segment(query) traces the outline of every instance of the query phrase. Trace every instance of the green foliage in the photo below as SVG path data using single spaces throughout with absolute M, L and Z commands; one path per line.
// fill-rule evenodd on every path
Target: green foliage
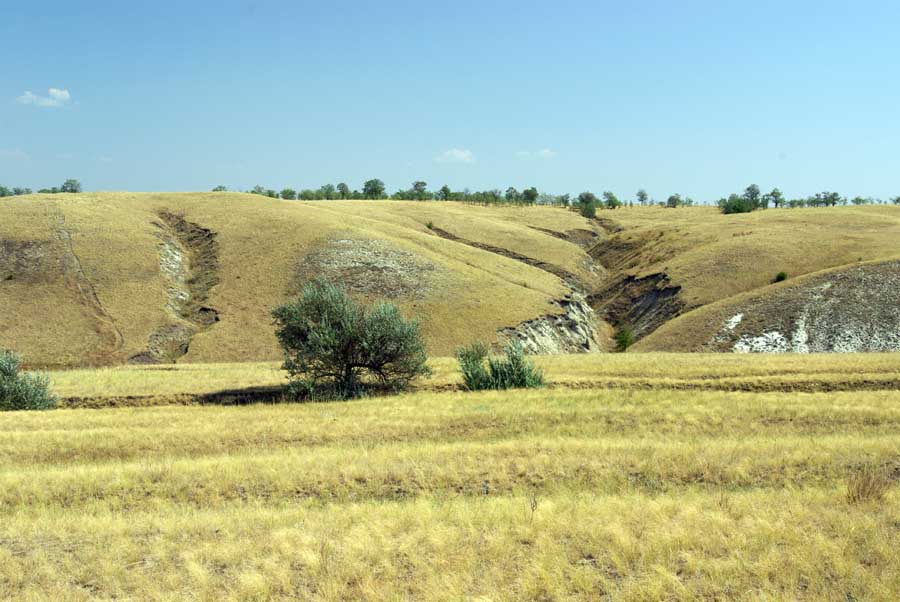
M 72 179 L 67 179 L 60 188 L 60 192 L 65 193 L 78 193 L 82 192 L 82 188 L 81 184 L 78 180 Z
M 621 206 L 622 204 L 618 198 L 613 192 L 609 191 L 602 192 L 604 203 L 607 209 L 615 209 Z
M 363 194 L 364 198 L 373 200 L 385 198 L 385 187 L 384 182 L 379 179 L 370 179 L 364 183 L 363 190 Z
M 596 210 L 599 200 L 594 194 L 588 191 L 585 191 L 578 195 L 577 200 L 579 212 L 582 216 L 590 219 L 596 217 Z
M 788 276 L 786 272 L 782 271 L 777 273 L 774 279 L 774 282 L 779 283 L 777 282 L 782 282 L 788 279 Z
M 631 328 L 626 326 L 619 329 L 615 336 L 616 347 L 617 351 L 622 352 L 626 351 L 634 342 L 634 334 Z
M 424 343 L 417 322 L 405 320 L 395 304 L 380 302 L 369 308 L 359 305 L 348 296 L 344 290 L 320 278 L 305 285 L 298 298 L 275 309 L 273 315 L 276 325 L 276 335 L 285 353 L 284 367 L 292 378 L 291 391 L 302 398 L 332 398 L 345 399 L 361 396 L 371 387 L 400 391 L 406 388 L 415 378 L 429 374 Z
M 470 345 L 459 348 L 456 354 L 466 388 L 473 391 L 477 390 L 521 388 L 538 388 L 544 385 L 543 375 L 525 355 L 522 346 L 517 342 L 510 342 L 505 348 L 505 358 L 490 357 L 488 348 L 484 343 L 476 342 Z
M 41 410 L 54 408 L 58 400 L 49 390 L 49 380 L 46 375 L 20 374 L 21 360 L 19 356 L 10 351 L 0 350 L 0 411 L 19 410 Z
M 648 193 L 643 189 L 639 189 L 636 194 L 636 197 L 641 206 L 647 205 L 649 198 Z
M 294 189 L 288 188 L 284 188 L 280 193 L 280 198 L 287 200 L 297 200 L 297 193 Z
M 223 192 L 227 191 L 227 187 L 223 185 L 221 185 L 214 187 L 211 192 Z
M 426 224 L 426 226 L 429 230 L 433 230 L 434 229 L 434 225 L 433 221 L 429 220 Z

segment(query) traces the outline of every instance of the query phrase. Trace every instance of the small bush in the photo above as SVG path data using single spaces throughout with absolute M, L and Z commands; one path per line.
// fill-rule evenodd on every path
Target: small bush
M 457 349 L 457 358 L 466 388 L 473 391 L 477 390 L 523 388 L 535 388 L 542 387 L 544 383 L 542 372 L 525 356 L 522 346 L 517 342 L 510 342 L 505 348 L 505 358 L 490 357 L 487 346 L 479 342 Z
M 778 273 L 777 273 L 774 279 L 775 284 L 776 283 L 786 281 L 788 278 L 787 272 L 782 271 Z
M 615 338 L 617 351 L 622 352 L 626 351 L 634 342 L 634 335 L 632 329 L 628 327 L 623 327 L 617 331 Z
M 891 477 L 888 469 L 873 462 L 868 462 L 854 468 L 848 478 L 847 491 L 847 502 L 853 504 L 859 504 L 869 502 L 881 502 L 891 485 Z
M 371 307 L 361 306 L 349 297 L 344 290 L 321 278 L 305 285 L 299 298 L 275 309 L 273 313 L 277 329 L 275 333 L 285 353 L 284 367 L 293 380 L 288 391 L 302 399 L 345 399 L 364 395 L 369 388 L 377 388 L 398 391 L 405 389 L 415 378 L 429 374 L 425 346 L 417 322 L 405 320 L 395 304 L 380 302 Z
M 426 227 L 430 230 L 433 230 L 434 226 L 434 225 L 433 221 L 429 221 L 426 223 Z
M 579 204 L 579 210 L 581 215 L 586 218 L 591 219 L 596 217 L 596 207 L 595 203 L 591 202 Z
M 0 350 L 0 411 L 19 410 L 41 410 L 54 408 L 58 400 L 49 390 L 49 380 L 46 375 L 36 374 L 20 374 L 21 358 L 13 352 Z

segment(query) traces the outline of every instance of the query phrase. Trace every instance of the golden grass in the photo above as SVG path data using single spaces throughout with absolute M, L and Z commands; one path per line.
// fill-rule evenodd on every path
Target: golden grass
M 489 208 L 446 203 L 378 202 L 294 202 L 236 193 L 88 193 L 76 195 L 36 195 L 0 202 L 0 240 L 42 242 L 44 255 L 35 274 L 0 282 L 0 304 L 8 313 L 0 326 L 0 346 L 19 350 L 31 366 L 81 366 L 95 349 L 104 363 L 120 363 L 146 348 L 149 334 L 172 319 L 166 312 L 166 283 L 160 271 L 154 223 L 160 210 L 181 213 L 189 220 L 216 232 L 219 246 L 219 284 L 213 288 L 208 303 L 219 312 L 220 322 L 194 337 L 185 362 L 211 362 L 278 359 L 269 311 L 292 293 L 300 259 L 333 238 L 378 239 L 434 264 L 436 274 L 423 299 L 397 299 L 407 314 L 421 318 L 431 353 L 446 354 L 474 338 L 495 341 L 497 330 L 557 310 L 549 303 L 568 293 L 560 279 L 547 272 L 497 254 L 441 238 L 425 227 L 428 221 L 472 241 L 489 240 L 495 231 L 501 244 L 509 243 L 523 254 L 592 277 L 583 248 L 530 227 L 535 222 L 560 232 L 594 227 L 575 213 L 553 208 Z M 57 238 L 61 229 L 69 233 L 87 283 L 94 288 L 99 303 L 125 339 L 120 349 L 112 347 L 90 307 L 62 270 L 65 247 Z
M 797 391 L 883 389 L 900 387 L 900 354 L 790 354 L 772 355 L 644 353 L 640 354 L 590 354 L 534 357 L 552 387 L 577 388 L 651 388 L 706 390 Z M 58 371 L 50 373 L 53 388 L 67 406 L 159 405 L 197 402 L 199 397 L 217 392 L 279 386 L 287 381 L 277 362 L 256 363 L 186 364 L 159 366 L 129 366 Z M 425 390 L 444 390 L 462 387 L 462 383 L 455 359 L 431 358 L 432 376 L 416 383 L 417 388 Z
M 900 594 L 900 495 L 895 486 L 865 504 L 849 503 L 846 489 L 856 467 L 869 464 L 900 472 L 900 392 L 760 393 L 656 389 L 576 390 L 558 388 L 536 391 L 419 393 L 342 403 L 70 410 L 0 414 L 0 599 L 21 600 L 477 600 L 826 600 L 895 600 Z M 207 386 L 253 381 L 272 366 L 229 367 L 216 377 L 212 367 L 197 367 Z M 706 371 L 775 378 L 800 359 L 787 357 L 783 367 L 722 365 Z M 114 381 L 131 370 L 98 370 L 98 380 L 133 392 L 151 384 Z M 91 391 L 87 371 L 53 374 L 58 389 L 67 375 L 69 390 Z M 638 370 L 625 356 L 605 356 L 619 365 L 606 368 L 608 376 Z M 682 357 L 659 356 L 648 371 L 673 369 Z M 186 386 L 189 366 L 173 372 L 154 371 Z M 831 373 L 822 359 L 812 358 L 809 374 Z
M 647 236 L 652 240 L 662 237 L 663 242 L 655 251 L 660 257 L 647 256 L 638 273 L 666 271 L 675 283 L 683 287 L 682 296 L 689 306 L 703 305 L 751 290 L 769 285 L 778 272 L 784 271 L 792 278 L 830 268 L 865 261 L 891 259 L 900 256 L 897 243 L 900 238 L 900 207 L 890 206 L 851 207 L 769 210 L 727 215 L 712 207 L 695 207 L 676 209 L 635 207 L 600 213 L 599 217 L 613 220 L 625 229 L 623 235 L 631 240 Z

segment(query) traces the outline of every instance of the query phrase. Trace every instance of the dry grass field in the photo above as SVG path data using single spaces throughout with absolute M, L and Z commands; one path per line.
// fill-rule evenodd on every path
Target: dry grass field
M 435 377 L 415 393 L 340 403 L 231 406 L 205 405 L 60 410 L 0 414 L 0 599 L 17 600 L 846 600 L 896 601 L 900 594 L 900 396 L 896 384 L 900 366 L 896 355 L 762 356 L 627 354 L 539 358 L 553 386 L 544 390 L 472 393 L 436 390 L 457 382 L 451 360 L 435 360 Z M 283 378 L 274 364 L 112 368 L 51 373 L 54 389 L 68 399 L 156 395 L 164 397 L 275 384 Z M 810 392 L 810 383 L 841 390 Z

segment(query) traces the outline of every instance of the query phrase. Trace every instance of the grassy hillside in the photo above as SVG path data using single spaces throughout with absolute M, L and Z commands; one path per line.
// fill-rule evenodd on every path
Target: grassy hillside
M 560 309 L 551 303 L 570 291 L 551 267 L 587 283 L 598 277 L 582 247 L 559 237 L 570 231 L 590 232 L 593 226 L 571 211 L 543 208 L 485 208 L 433 203 L 391 202 L 293 202 L 236 193 L 135 194 L 129 193 L 84 194 L 19 197 L 0 201 L 0 301 L 5 313 L 0 329 L 0 346 L 19 349 L 31 365 L 117 364 L 153 349 L 162 354 L 180 355 L 179 344 L 190 341 L 182 362 L 274 359 L 279 356 L 272 332 L 269 309 L 294 293 L 302 280 L 322 273 L 345 282 L 358 296 L 395 299 L 409 315 L 421 317 L 431 353 L 450 354 L 457 345 L 475 338 L 494 341 L 498 330 Z M 541 264 L 541 268 L 473 245 L 485 241 L 511 249 Z M 559 236 L 534 228 L 537 224 Z M 192 299 L 185 306 L 185 290 Z
M 888 485 L 900 475 L 900 394 L 895 390 L 818 393 L 675 391 L 659 381 L 645 389 L 419 393 L 336 404 L 129 408 L 0 414 L 0 556 L 0 599 L 31 600 L 361 600 L 598 600 L 896 600 L 900 595 L 900 489 L 890 484 L 884 496 L 852 502 L 847 493 L 867 465 Z M 737 377 L 790 383 L 792 379 L 845 377 L 858 369 L 897 374 L 896 356 L 757 357 L 625 354 L 582 372 L 580 357 L 546 359 L 552 379 L 588 377 L 599 369 L 607 379 L 692 378 L 697 382 Z M 255 374 L 224 366 L 180 366 L 174 373 L 153 366 L 56 373 L 52 378 L 62 393 L 88 395 L 100 382 L 111 393 L 149 389 L 252 384 Z
M 900 257 L 900 207 L 851 207 L 764 211 L 726 216 L 711 208 L 627 208 L 600 212 L 597 220 L 587 221 L 571 210 L 539 207 L 480 207 L 456 203 L 373 201 L 295 202 L 237 193 L 94 193 L 19 197 L 0 201 L 0 305 L 6 314 L 0 324 L 0 346 L 19 350 L 31 366 L 113 365 L 131 362 L 202 362 L 267 361 L 278 359 L 269 310 L 296 292 L 301 283 L 320 274 L 342 282 L 358 297 L 392 299 L 409 315 L 420 317 L 431 354 L 448 355 L 460 344 L 476 339 L 497 342 L 516 328 L 547 315 L 583 316 L 582 308 L 569 315 L 565 300 L 575 290 L 583 292 L 601 319 L 592 335 L 597 344 L 581 348 L 608 349 L 611 329 L 631 327 L 639 341 L 636 350 L 702 350 L 709 328 L 731 299 L 768 297 L 775 274 L 784 270 L 793 280 L 822 270 Z M 564 339 L 573 330 L 565 321 L 554 326 Z M 560 346 L 564 352 L 580 347 L 577 342 Z M 544 323 L 529 332 L 545 332 Z
M 608 233 L 588 252 L 607 269 L 607 279 L 592 300 L 602 315 L 618 326 L 631 325 L 641 337 L 648 335 L 636 348 L 642 350 L 694 350 L 701 347 L 708 330 L 688 327 L 674 329 L 672 320 L 681 314 L 752 291 L 768 295 L 775 275 L 784 270 L 791 279 L 837 267 L 900 257 L 900 206 L 868 206 L 789 210 L 767 210 L 744 214 L 723 215 L 715 208 L 698 207 L 673 209 L 655 207 L 622 209 L 600 213 L 599 218 Z M 668 335 L 650 334 L 665 323 Z

